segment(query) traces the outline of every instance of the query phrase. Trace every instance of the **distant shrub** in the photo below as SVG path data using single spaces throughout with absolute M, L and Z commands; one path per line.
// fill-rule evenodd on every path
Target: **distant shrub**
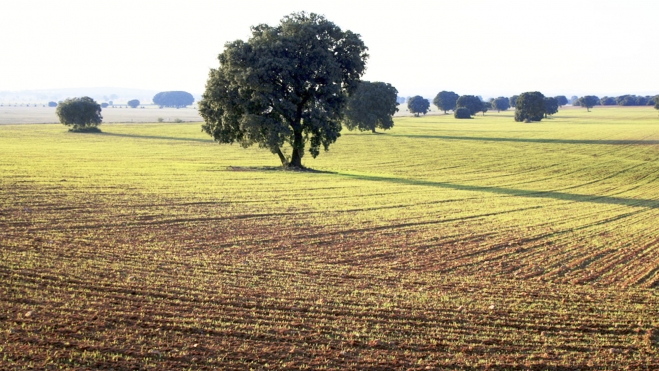
M 51 102 L 48 102 L 48 107 L 57 107 L 58 103 L 53 101 L 49 101 Z
M 181 123 L 184 121 L 182 120 L 178 118 L 177 118 L 172 122 L 177 123 Z
M 101 102 L 101 106 L 102 108 L 106 108 L 108 107 L 108 103 L 103 102 L 102 104 Z
M 472 119 L 471 114 L 469 109 L 465 107 L 459 107 L 461 108 L 457 108 L 454 112 L 454 117 L 457 119 Z
M 160 117 L 158 117 L 157 120 L 159 122 L 163 122 L 164 120 L 164 118 Z

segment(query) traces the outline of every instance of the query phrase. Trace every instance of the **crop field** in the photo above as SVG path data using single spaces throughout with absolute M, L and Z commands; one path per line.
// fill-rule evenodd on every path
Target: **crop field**
M 0 369 L 165 369 L 500 370 L 659 370 L 659 117 L 653 107 L 564 109 L 553 117 L 534 124 L 514 123 L 511 111 L 455 121 L 452 116 L 397 117 L 394 129 L 382 134 L 348 132 L 316 159 L 302 159 L 314 172 L 279 171 L 277 157 L 262 149 L 216 144 L 200 130 L 200 124 L 103 124 L 101 134 L 73 134 L 62 125 L 0 125 Z
M 146 105 L 145 108 L 128 108 L 124 105 L 118 106 L 103 108 L 101 112 L 104 123 L 158 122 L 159 117 L 165 122 L 175 122 L 177 119 L 186 122 L 198 121 L 202 120 L 195 108 L 189 107 L 179 109 L 173 108 L 158 108 L 158 106 Z M 28 106 L 3 104 L 0 108 L 0 125 L 9 124 L 44 123 L 59 123 L 59 119 L 56 113 L 56 108 L 52 107 L 44 107 L 44 104 L 37 104 L 32 103 Z

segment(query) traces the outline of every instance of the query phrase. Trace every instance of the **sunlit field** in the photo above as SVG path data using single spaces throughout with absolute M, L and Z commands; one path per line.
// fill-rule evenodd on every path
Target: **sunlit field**
M 513 112 L 489 112 L 470 120 L 455 120 L 452 115 L 396 118 L 394 129 L 380 134 L 348 132 L 315 160 L 308 156 L 302 160 L 314 172 L 280 171 L 278 157 L 263 149 L 214 144 L 198 124 L 102 124 L 102 134 L 73 134 L 62 125 L 2 125 L 0 134 L 0 369 L 355 369 L 450 369 L 588 370 L 659 369 L 659 117 L 653 107 L 595 108 L 591 111 L 569 108 L 537 124 L 514 123 Z

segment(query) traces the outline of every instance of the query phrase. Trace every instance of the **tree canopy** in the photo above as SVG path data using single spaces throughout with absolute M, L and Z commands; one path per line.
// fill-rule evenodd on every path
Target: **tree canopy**
M 558 95 L 560 96 L 553 97 L 555 98 L 557 102 L 559 107 L 561 107 L 567 105 L 569 101 L 568 101 L 567 97 L 563 95 Z
M 579 105 L 587 108 L 587 111 L 590 111 L 590 109 L 599 103 L 599 99 L 597 96 L 587 95 L 589 96 L 584 96 L 579 98 L 578 101 Z
M 201 128 L 219 143 L 240 143 L 244 148 L 256 144 L 278 155 L 283 165 L 301 169 L 305 146 L 309 142 L 309 152 L 314 158 L 319 154 L 321 145 L 327 151 L 340 135 L 342 116 L 348 96 L 355 92 L 366 66 L 367 50 L 359 35 L 349 31 L 343 31 L 337 26 L 320 15 L 302 12 L 286 15 L 276 27 L 263 24 L 251 27 L 252 36 L 246 41 L 239 40 L 226 44 L 224 50 L 219 56 L 220 67 L 210 71 L 203 98 L 199 103 L 199 112 L 205 122 Z M 291 147 L 290 162 L 283 152 L 285 143 Z
M 479 112 L 483 111 L 484 105 L 482 101 L 478 97 L 471 95 L 463 95 L 458 98 L 456 105 L 458 108 L 462 107 L 467 108 L 472 116 Z
M 440 91 L 437 95 L 433 100 L 433 104 L 439 108 L 437 109 L 444 111 L 446 115 L 448 110 L 455 110 L 457 101 L 459 95 L 454 92 L 450 91 Z
M 510 107 L 510 102 L 508 98 L 504 97 L 498 97 L 493 100 L 491 104 L 493 109 L 497 109 L 497 112 L 508 110 Z
M 654 99 L 655 104 L 654 107 L 655 109 L 659 110 L 659 96 L 656 96 Z
M 545 112 L 545 97 L 542 93 L 535 91 L 537 92 L 527 92 L 520 94 L 516 100 L 515 121 L 522 122 L 541 121 Z
M 185 107 L 192 104 L 194 101 L 194 97 L 190 93 L 183 91 L 166 91 L 157 93 L 153 98 L 153 103 L 162 107 L 173 107 L 178 108 Z
M 516 102 L 519 96 L 518 95 L 514 95 L 510 97 L 509 100 L 510 107 L 516 107 Z
M 559 105 L 557 99 L 552 97 L 545 97 L 544 99 L 545 107 L 545 111 L 544 112 L 546 118 L 548 115 L 552 115 L 558 112 Z
M 56 112 L 61 123 L 69 127 L 69 131 L 76 132 L 99 132 L 101 131 L 96 127 L 102 123 L 101 106 L 89 96 L 76 98 L 69 98 L 58 104 Z
M 51 102 L 48 102 L 48 107 L 57 107 L 58 103 L 53 101 L 49 101 Z
M 416 116 L 414 117 L 418 117 L 421 113 L 425 115 L 429 111 L 430 104 L 428 100 L 418 95 L 413 97 L 408 100 L 408 110 Z
M 140 101 L 136 99 L 132 99 L 134 100 L 129 100 L 126 104 L 132 108 L 135 108 L 139 106 L 140 105 Z
M 344 123 L 349 130 L 359 129 L 361 131 L 365 131 L 369 130 L 375 133 L 377 128 L 385 130 L 389 129 L 394 126 L 393 116 L 398 110 L 397 93 L 397 89 L 388 83 L 380 82 L 361 81 L 354 94 L 349 99 L 344 114 Z

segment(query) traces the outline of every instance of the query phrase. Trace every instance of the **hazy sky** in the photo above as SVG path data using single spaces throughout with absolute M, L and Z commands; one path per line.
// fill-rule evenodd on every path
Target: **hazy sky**
M 547 95 L 596 94 L 603 95 L 659 93 L 659 49 L 657 45 L 659 0 L 540 1 L 534 0 L 462 1 L 361 1 L 357 0 L 309 1 L 286 0 L 274 1 L 116 0 L 104 1 L 0 0 L 2 15 L 0 22 L 0 91 L 88 87 L 120 87 L 160 90 L 186 90 L 195 94 L 203 92 L 209 69 L 218 67 L 217 55 L 222 52 L 225 42 L 249 38 L 250 26 L 262 23 L 274 25 L 287 13 L 303 11 L 321 13 L 340 27 L 360 34 L 370 53 L 365 80 L 390 82 L 404 96 L 420 94 L 430 98 L 441 90 L 452 90 L 460 94 L 509 95 L 537 89 Z

